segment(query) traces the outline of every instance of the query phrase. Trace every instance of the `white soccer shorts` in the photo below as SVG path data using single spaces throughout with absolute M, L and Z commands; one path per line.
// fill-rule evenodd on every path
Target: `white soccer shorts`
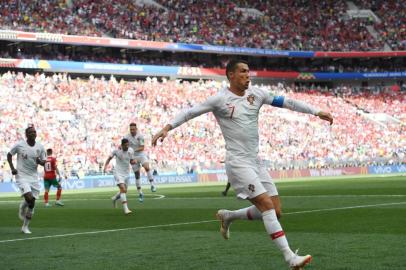
M 22 196 L 27 193 L 31 192 L 33 196 L 35 199 L 39 199 L 39 197 L 41 186 L 39 181 L 37 182 L 18 181 L 16 181 L 16 184 L 20 191 L 21 195 Z
M 136 163 L 131 165 L 134 172 L 136 172 L 140 170 L 141 166 L 149 161 L 147 156 L 143 154 L 141 155 L 137 155 L 135 156 L 135 160 L 137 161 Z
M 272 179 L 266 169 L 262 161 L 258 159 L 250 163 L 244 160 L 238 159 L 226 160 L 226 171 L 228 178 L 228 180 L 235 191 L 238 198 L 245 199 L 251 199 L 256 197 L 261 194 L 266 193 L 270 196 L 277 196 L 278 192 L 276 187 Z
M 129 181 L 129 177 L 128 175 L 124 176 L 125 175 L 114 174 L 114 180 L 115 178 L 116 185 L 122 184 L 126 184 L 128 187 Z

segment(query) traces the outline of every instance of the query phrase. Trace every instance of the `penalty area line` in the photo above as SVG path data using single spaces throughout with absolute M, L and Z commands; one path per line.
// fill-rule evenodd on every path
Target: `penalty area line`
M 171 227 L 198 224 L 216 222 L 219 220 L 202 220 L 204 221 L 187 222 L 167 224 L 145 226 L 126 228 L 95 231 L 73 233 L 54 235 L 43 236 L 23 238 L 12 239 L 6 240 L 0 240 L 0 244 L 3 243 L 19 242 L 20 241 L 35 240 L 53 238 L 59 238 L 72 236 L 85 235 L 92 235 L 105 233 L 125 231 L 136 230 L 149 229 Z M 397 202 L 393 203 L 374 204 L 353 206 L 332 208 L 319 209 L 291 212 L 284 213 L 284 215 L 292 215 L 309 213 L 320 212 L 325 212 L 343 210 L 364 208 L 368 208 L 385 206 L 398 205 L 406 204 L 406 202 Z

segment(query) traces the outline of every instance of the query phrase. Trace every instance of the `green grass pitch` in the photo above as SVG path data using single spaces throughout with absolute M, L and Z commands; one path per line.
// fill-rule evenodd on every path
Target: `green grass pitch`
M 225 185 L 191 185 L 182 187 L 160 186 L 156 195 L 147 191 L 144 203 L 138 203 L 135 187 L 131 186 L 129 194 L 129 207 L 134 211 L 132 215 L 125 216 L 120 205 L 114 210 L 110 199 L 117 189 L 101 189 L 87 193 L 67 192 L 62 195 L 66 207 L 45 208 L 43 202 L 39 199 L 30 227 L 32 235 L 24 235 L 20 232 L 21 222 L 17 216 L 19 196 L 10 197 L 0 196 L 0 269 L 76 269 L 194 269 L 251 269 L 288 269 L 280 253 L 266 234 L 262 221 L 237 221 L 231 225 L 231 238 L 227 242 L 219 235 L 219 224 L 215 219 L 215 212 L 220 208 L 237 209 L 250 205 L 247 201 L 237 200 L 231 191 L 227 197 L 220 196 Z M 300 248 L 300 254 L 313 254 L 313 262 L 305 269 L 342 270 L 356 269 L 397 270 L 406 269 L 406 176 L 391 177 L 326 179 L 293 181 L 289 180 L 277 183 L 282 202 L 284 215 L 281 221 L 292 249 Z

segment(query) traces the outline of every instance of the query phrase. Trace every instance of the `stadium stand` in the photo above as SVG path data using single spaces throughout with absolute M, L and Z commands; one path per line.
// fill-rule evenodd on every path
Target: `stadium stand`
M 369 9 L 373 11 L 381 20 L 381 22 L 375 24 L 375 28 L 379 33 L 383 40 L 389 45 L 392 50 L 406 50 L 406 5 L 404 1 L 389 0 L 389 1 L 374 0 L 370 1 L 362 0 L 353 1 L 362 9 Z
M 7 0 L 0 3 L 0 26 L 4 29 L 98 36 L 160 41 L 209 44 L 282 50 L 366 51 L 383 50 L 386 42 L 390 49 L 399 50 L 404 49 L 405 43 L 404 3 L 400 1 L 372 1 L 375 5 L 360 0 L 359 6 L 377 7 L 375 16 L 382 22 L 378 23 L 369 19 L 352 18 L 346 13 L 350 8 L 346 1 L 283 1 L 279 0 L 265 1 L 205 1 L 204 10 L 198 1 L 185 0 L 151 1 L 156 5 L 142 5 L 135 1 L 117 0 L 112 6 L 110 1 L 100 0 L 96 1 L 84 0 L 67 1 L 59 0 L 49 0 L 38 2 L 26 0 L 17 1 Z M 374 36 L 374 31 L 366 27 L 370 25 L 381 34 Z
M 159 81 L 155 78 L 149 78 L 144 81 L 132 81 L 90 77 L 85 80 L 79 78 L 73 79 L 65 74 L 49 76 L 42 74 L 33 75 L 20 73 L 8 72 L 1 76 L 0 80 L 2 107 L 0 146 L 1 157 L 5 157 L 8 150 L 7 146 L 21 138 L 28 119 L 32 119 L 37 128 L 40 140 L 53 145 L 46 145 L 55 149 L 60 161 L 65 169 L 75 175 L 98 173 L 107 154 L 118 144 L 120 139 L 127 131 L 129 121 L 136 121 L 146 138 L 147 151 L 160 171 L 174 171 L 183 172 L 192 167 L 196 170 L 223 168 L 221 162 L 224 157 L 223 139 L 212 114 L 204 115 L 181 127 L 169 137 L 170 143 L 152 150 L 149 146 L 152 133 L 182 109 L 201 101 L 206 97 L 218 91 L 225 83 L 210 81 L 189 82 L 171 81 Z M 344 86 L 331 89 L 314 86 L 290 86 L 281 84 L 274 86 L 262 86 L 274 92 L 305 101 L 332 112 L 335 118 L 335 124 L 331 127 L 325 125 L 315 118 L 265 106 L 260 119 L 261 156 L 267 160 L 270 169 L 293 168 L 317 168 L 329 166 L 348 166 L 368 164 L 394 164 L 405 162 L 406 142 L 406 96 L 399 86 L 376 88 L 372 91 Z M 375 118 L 377 113 L 385 114 L 385 119 Z

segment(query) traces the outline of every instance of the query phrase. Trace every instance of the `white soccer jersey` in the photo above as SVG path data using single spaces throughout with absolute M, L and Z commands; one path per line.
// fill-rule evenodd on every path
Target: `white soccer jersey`
M 134 136 L 130 135 L 132 134 L 127 134 L 124 138 L 128 139 L 129 143 L 129 147 L 130 147 L 135 150 L 142 146 L 144 146 L 144 136 L 138 133 Z M 144 152 L 142 151 L 134 151 L 134 152 L 136 156 L 141 155 L 143 155 Z
M 18 172 L 16 176 L 16 181 L 23 182 L 38 182 L 38 170 L 37 172 L 38 165 L 36 162 L 36 158 L 38 157 L 45 161 L 46 155 L 45 150 L 43 145 L 37 142 L 36 142 L 34 146 L 30 146 L 25 140 L 21 140 L 12 147 L 9 153 L 13 155 L 17 154 L 17 168 L 16 168 Z
M 135 158 L 134 157 L 134 152 L 132 148 L 130 148 L 126 151 L 121 150 L 123 149 L 119 149 L 113 150 L 113 151 L 110 156 L 111 158 L 115 157 L 116 159 L 116 164 L 114 168 L 114 174 L 116 174 L 122 177 L 126 177 L 129 175 L 130 169 L 129 171 L 130 160 Z
M 263 104 L 268 104 L 273 106 L 287 108 L 291 110 L 312 114 L 318 114 L 318 110 L 302 102 L 291 100 L 282 96 L 276 96 L 272 93 L 262 89 L 254 87 L 251 87 L 245 91 L 244 96 L 237 96 L 228 89 L 224 89 L 214 96 L 209 97 L 206 101 L 178 114 L 170 124 L 174 128 L 175 128 L 187 121 L 204 113 L 213 112 L 219 124 L 226 143 L 227 156 L 226 160 L 232 158 L 239 158 L 248 159 L 254 161 L 258 154 L 259 148 L 258 120 L 259 110 Z

